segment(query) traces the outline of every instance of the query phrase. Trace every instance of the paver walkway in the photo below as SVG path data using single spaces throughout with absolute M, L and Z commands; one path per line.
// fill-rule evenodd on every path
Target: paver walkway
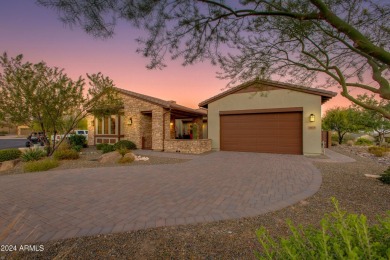
M 336 152 L 332 150 L 326 148 L 325 151 L 325 156 L 329 158 L 325 159 L 309 158 L 309 159 L 313 161 L 323 162 L 338 163 L 345 163 L 356 162 L 356 160 L 352 158 L 342 154 Z
M 11 243 L 21 243 L 45 241 L 80 236 L 119 232 L 163 226 L 197 223 L 253 216 L 285 207 L 312 195 L 319 189 L 321 182 L 321 174 L 305 156 L 226 152 L 217 152 L 195 157 L 190 161 L 183 163 L 163 165 L 146 165 L 105 168 L 61 170 L 50 172 L 0 176 L 0 244 Z

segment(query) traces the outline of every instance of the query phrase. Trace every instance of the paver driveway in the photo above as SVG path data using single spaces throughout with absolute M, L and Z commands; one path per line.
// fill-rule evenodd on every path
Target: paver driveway
M 5 176 L 0 176 L 0 244 L 9 243 L 22 243 L 52 240 L 77 236 L 119 232 L 168 225 L 177 225 L 253 216 L 285 207 L 313 194 L 319 189 L 321 178 L 319 171 L 304 156 L 227 152 L 216 152 L 207 155 L 195 156 L 193 160 L 183 163 L 164 165 L 146 165 L 105 168 L 62 170 L 48 172 Z M 11 224 L 14 219 L 18 219 L 16 223 Z

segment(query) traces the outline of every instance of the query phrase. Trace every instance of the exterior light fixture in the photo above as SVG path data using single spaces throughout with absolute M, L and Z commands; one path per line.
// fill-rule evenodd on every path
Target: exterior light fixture
M 132 125 L 133 122 L 132 117 L 130 117 L 128 123 L 128 125 Z
M 170 126 L 173 126 L 173 122 L 170 122 Z
M 315 115 L 314 114 L 310 114 L 309 120 L 310 122 L 314 122 L 315 120 Z

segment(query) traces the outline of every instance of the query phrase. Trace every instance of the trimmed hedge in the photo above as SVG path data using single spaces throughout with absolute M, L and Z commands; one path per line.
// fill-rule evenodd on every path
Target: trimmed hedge
M 117 150 L 121 148 L 126 148 L 130 150 L 134 150 L 138 148 L 136 146 L 133 142 L 126 140 L 122 140 L 114 144 L 115 151 L 116 150 Z
M 102 147 L 102 151 L 104 155 L 104 153 L 108 153 L 114 151 L 115 151 L 114 145 L 106 144 Z
M 57 160 L 49 159 L 51 158 L 47 158 L 43 160 L 27 162 L 24 166 L 24 172 L 31 172 L 46 171 L 50 169 L 55 168 L 59 166 L 59 162 Z
M 21 156 L 22 152 L 18 149 L 3 149 L 5 150 L 0 150 L 0 162 L 2 162 L 12 160 L 18 159 Z

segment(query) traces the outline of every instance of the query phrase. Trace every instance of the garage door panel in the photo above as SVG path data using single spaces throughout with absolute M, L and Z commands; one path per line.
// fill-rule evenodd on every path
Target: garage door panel
M 274 113 L 235 115 L 221 115 L 220 119 L 221 139 L 221 150 L 232 151 L 239 151 L 256 152 L 290 154 L 302 154 L 302 112 L 290 112 L 288 113 Z

